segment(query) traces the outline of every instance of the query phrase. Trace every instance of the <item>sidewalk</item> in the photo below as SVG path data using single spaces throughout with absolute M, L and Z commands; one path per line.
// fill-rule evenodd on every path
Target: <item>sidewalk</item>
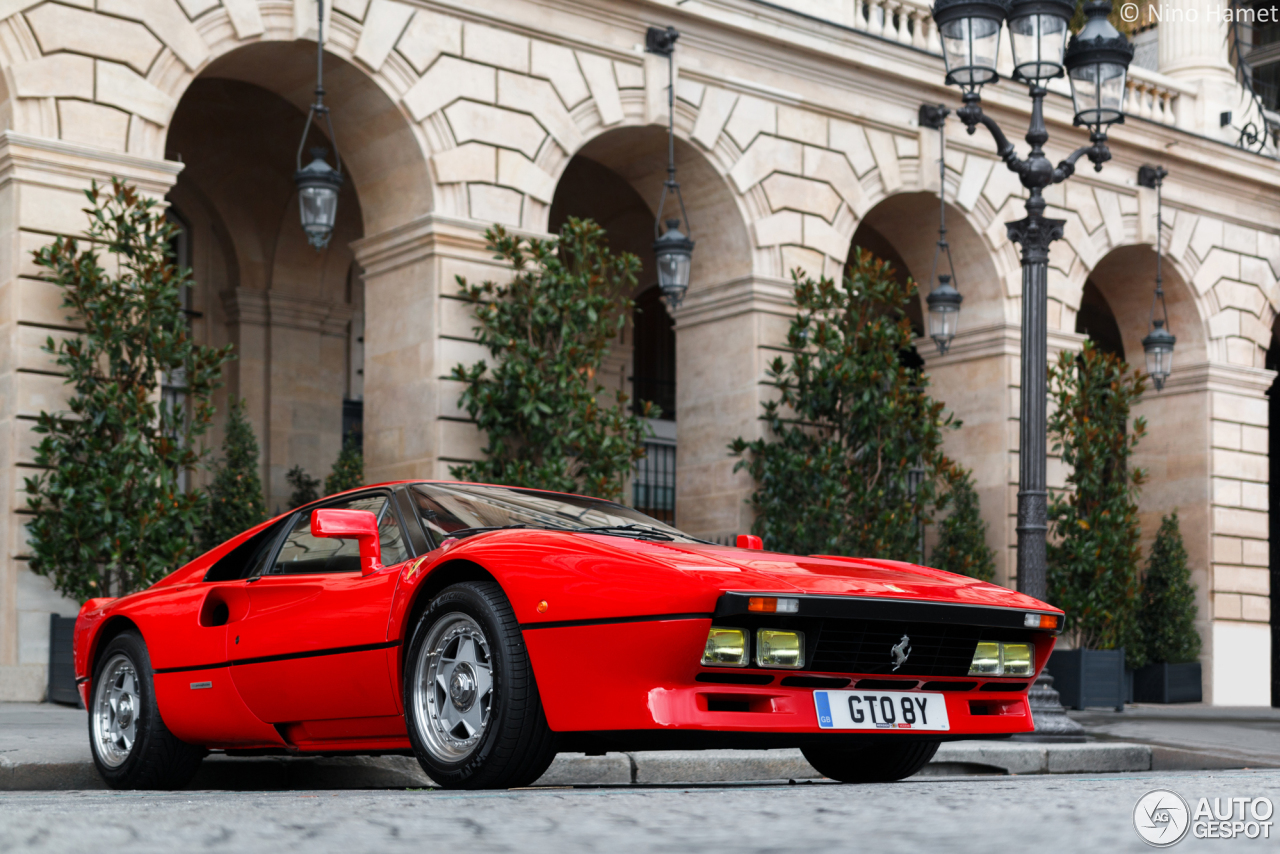
M 1280 709 L 1228 709 L 1197 706 L 1162 707 L 1134 706 L 1132 711 L 1072 713 L 1097 740 L 1080 744 L 1047 744 L 1001 741 L 965 741 L 945 743 L 919 777 L 1018 774 L 1094 773 L 1280 766 Z M 735 750 L 615 753 L 593 757 L 577 754 L 561 754 L 537 785 L 657 785 L 821 779 L 797 750 L 737 751 Z M 89 754 L 86 715 L 82 710 L 50 704 L 0 703 L 0 790 L 58 790 L 104 788 Z M 412 788 L 433 785 L 411 757 L 231 758 L 215 754 L 206 759 L 191 789 Z

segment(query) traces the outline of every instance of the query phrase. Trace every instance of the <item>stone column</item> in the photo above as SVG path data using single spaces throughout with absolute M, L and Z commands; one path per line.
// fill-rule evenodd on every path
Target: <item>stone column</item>
M 58 288 L 38 279 L 30 252 L 51 241 L 50 233 L 79 234 L 86 227 L 84 191 L 93 179 L 106 184 L 114 174 L 130 182 L 150 196 L 163 197 L 175 180 L 182 165 L 22 134 L 11 130 L 0 133 L 0 516 L 4 521 L 0 562 L 0 701 L 38 701 L 45 695 L 49 614 L 75 615 L 79 604 L 55 594 L 49 582 L 26 569 L 24 478 L 34 474 L 33 421 L 40 411 L 55 411 L 63 406 L 67 391 L 54 366 L 40 348 L 47 337 L 65 335 L 70 328 Z
M 699 537 L 720 539 L 750 532 L 755 513 L 747 502 L 754 485 L 747 473 L 732 471 L 739 458 L 731 455 L 726 444 L 738 435 L 751 441 L 763 434 L 761 403 L 773 390 L 764 384 L 767 363 L 778 354 L 794 312 L 791 283 L 787 280 L 748 277 L 695 289 L 675 315 L 677 343 L 677 526 Z
M 1237 132 L 1221 126 L 1220 116 L 1223 111 L 1241 109 L 1234 72 L 1228 57 L 1232 25 L 1225 20 L 1224 11 L 1230 8 L 1230 4 L 1216 0 L 1167 0 L 1157 6 L 1163 15 L 1158 27 L 1158 71 L 1197 88 L 1197 96 L 1191 104 L 1181 103 L 1179 110 L 1179 126 L 1214 137 L 1234 140 Z M 1241 116 L 1233 116 L 1233 122 L 1239 126 Z
M 931 338 L 917 339 L 916 350 L 925 357 L 931 395 L 945 402 L 948 410 L 964 423 L 960 430 L 946 433 L 944 449 L 948 455 L 971 469 L 987 531 L 987 544 L 995 553 L 995 583 L 1009 587 L 1016 587 L 1016 451 L 1018 398 L 1009 392 L 1017 387 L 1019 376 L 1019 326 L 1008 323 L 998 323 L 967 329 L 963 323 L 946 356 L 941 356 Z M 936 526 L 931 526 L 925 536 L 936 539 Z M 933 544 L 927 541 L 927 552 Z
M 462 386 L 447 378 L 453 365 L 475 363 L 489 354 L 475 342 L 470 305 L 457 297 L 456 275 L 473 280 L 500 279 L 510 274 L 485 248 L 484 223 L 432 213 L 352 244 L 364 272 L 365 298 L 364 452 L 366 481 L 372 482 L 405 478 L 450 478 L 449 466 L 480 458 L 484 439 L 465 412 L 457 406 Z

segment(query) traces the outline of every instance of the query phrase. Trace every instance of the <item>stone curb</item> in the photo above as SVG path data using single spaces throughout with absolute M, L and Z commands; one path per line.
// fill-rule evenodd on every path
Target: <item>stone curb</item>
M 649 751 L 588 756 L 581 754 L 561 754 L 535 786 L 700 784 L 822 779 L 798 750 L 708 750 L 704 751 Z M 1170 769 L 1242 767 L 1245 763 L 1218 756 L 1169 749 L 1129 743 L 1050 744 L 962 741 L 945 743 L 919 777 L 1020 774 L 1111 773 Z M 308 789 L 422 788 L 434 785 L 411 757 L 279 757 L 233 758 L 215 755 L 205 761 L 189 789 Z M 79 790 L 105 787 L 90 761 L 25 762 L 0 755 L 0 790 Z

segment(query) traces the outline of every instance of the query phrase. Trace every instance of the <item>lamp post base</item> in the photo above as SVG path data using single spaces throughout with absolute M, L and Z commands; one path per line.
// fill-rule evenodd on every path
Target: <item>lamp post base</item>
M 1012 736 L 1015 740 L 1047 742 L 1083 742 L 1088 739 L 1082 726 L 1066 714 L 1066 710 L 1061 704 L 1058 691 L 1052 687 L 1054 680 L 1046 668 L 1040 675 L 1029 691 L 1028 698 L 1035 726 L 1034 732 Z

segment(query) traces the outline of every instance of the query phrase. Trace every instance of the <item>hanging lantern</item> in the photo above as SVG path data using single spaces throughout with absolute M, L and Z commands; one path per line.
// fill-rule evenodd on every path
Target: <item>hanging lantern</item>
M 680 220 L 670 218 L 666 223 L 667 229 L 653 244 L 656 259 L 660 290 L 669 305 L 674 308 L 680 304 L 689 286 L 692 256 L 694 243 L 679 230 Z
M 930 281 L 936 283 L 927 297 L 929 334 L 937 346 L 940 355 L 946 355 L 957 331 L 960 308 L 964 298 L 952 284 L 955 268 L 946 236 L 945 205 L 945 120 L 951 111 L 944 106 L 924 104 L 920 106 L 919 117 L 920 126 L 939 130 L 939 192 L 940 204 L 939 237 L 936 246 Z M 938 263 L 944 253 L 951 273 L 938 275 Z
M 1156 210 L 1157 224 L 1155 249 L 1157 254 L 1155 289 L 1151 311 L 1150 332 L 1142 341 L 1148 371 L 1157 392 L 1161 391 L 1172 370 L 1173 354 L 1176 338 L 1167 327 L 1168 315 L 1162 284 L 1162 252 L 1161 248 L 1162 218 L 1162 183 L 1168 172 L 1164 167 L 1144 165 L 1139 169 L 1138 178 L 1139 185 L 1156 191 L 1157 206 Z M 1158 318 L 1154 315 L 1158 303 L 1162 317 Z
M 1157 391 L 1161 391 L 1172 370 L 1173 354 L 1176 338 L 1165 326 L 1165 319 L 1154 319 L 1152 330 L 1142 341 L 1146 359 L 1147 370 Z
M 1063 59 L 1069 32 L 1068 23 L 1074 12 L 1074 3 L 1069 0 L 1014 0 L 1007 18 L 1014 64 L 1014 79 L 1036 84 L 1061 76 L 1063 72 Z
M 959 314 L 963 297 L 951 284 L 951 275 L 938 275 L 938 284 L 926 298 L 929 317 L 929 334 L 937 346 L 940 355 L 946 355 L 957 331 Z
M 673 310 L 681 304 L 689 286 L 694 242 L 689 234 L 688 219 L 679 185 L 675 178 L 676 170 L 674 159 L 674 72 L 673 63 L 674 45 L 680 34 L 673 28 L 650 27 L 646 34 L 646 51 L 668 58 L 669 75 L 668 96 L 668 154 L 667 175 L 655 220 L 655 241 L 653 245 L 659 280 L 659 288 L 668 307 Z M 679 204 L 681 219 L 670 218 L 665 221 L 666 231 L 660 231 L 668 193 L 674 193 Z M 686 231 L 681 231 L 682 220 Z
M 979 91 L 983 85 L 999 80 L 996 68 L 1002 24 L 1008 12 L 1008 0 L 937 0 L 932 9 L 932 15 L 939 31 L 947 73 L 946 84 L 960 86 L 966 93 Z
M 336 221 L 338 197 L 343 181 L 340 156 L 337 151 L 336 140 L 328 107 L 323 104 L 323 0 L 317 0 L 318 18 L 317 41 L 317 69 L 316 100 L 310 107 L 298 149 L 294 181 L 298 189 L 301 224 L 309 243 L 319 251 L 329 244 Z M 327 150 L 321 147 L 311 149 L 312 161 L 304 167 L 302 161 L 303 153 L 311 126 L 317 116 L 323 116 L 328 127 L 329 139 L 333 142 L 336 167 L 331 167 L 326 159 Z
M 1075 112 L 1074 125 L 1089 127 L 1093 135 L 1103 135 L 1108 124 L 1123 123 L 1127 70 L 1134 54 L 1134 47 L 1107 19 L 1113 7 L 1108 0 L 1095 0 L 1085 5 L 1086 23 L 1079 33 L 1072 36 L 1065 52 L 1064 63 L 1069 75 Z
M 343 178 L 342 174 L 330 167 L 325 157 L 326 148 L 314 148 L 311 152 L 313 159 L 308 165 L 297 170 L 293 179 L 298 189 L 301 224 L 310 244 L 317 249 L 323 249 L 329 242 L 336 220 L 338 197 Z

